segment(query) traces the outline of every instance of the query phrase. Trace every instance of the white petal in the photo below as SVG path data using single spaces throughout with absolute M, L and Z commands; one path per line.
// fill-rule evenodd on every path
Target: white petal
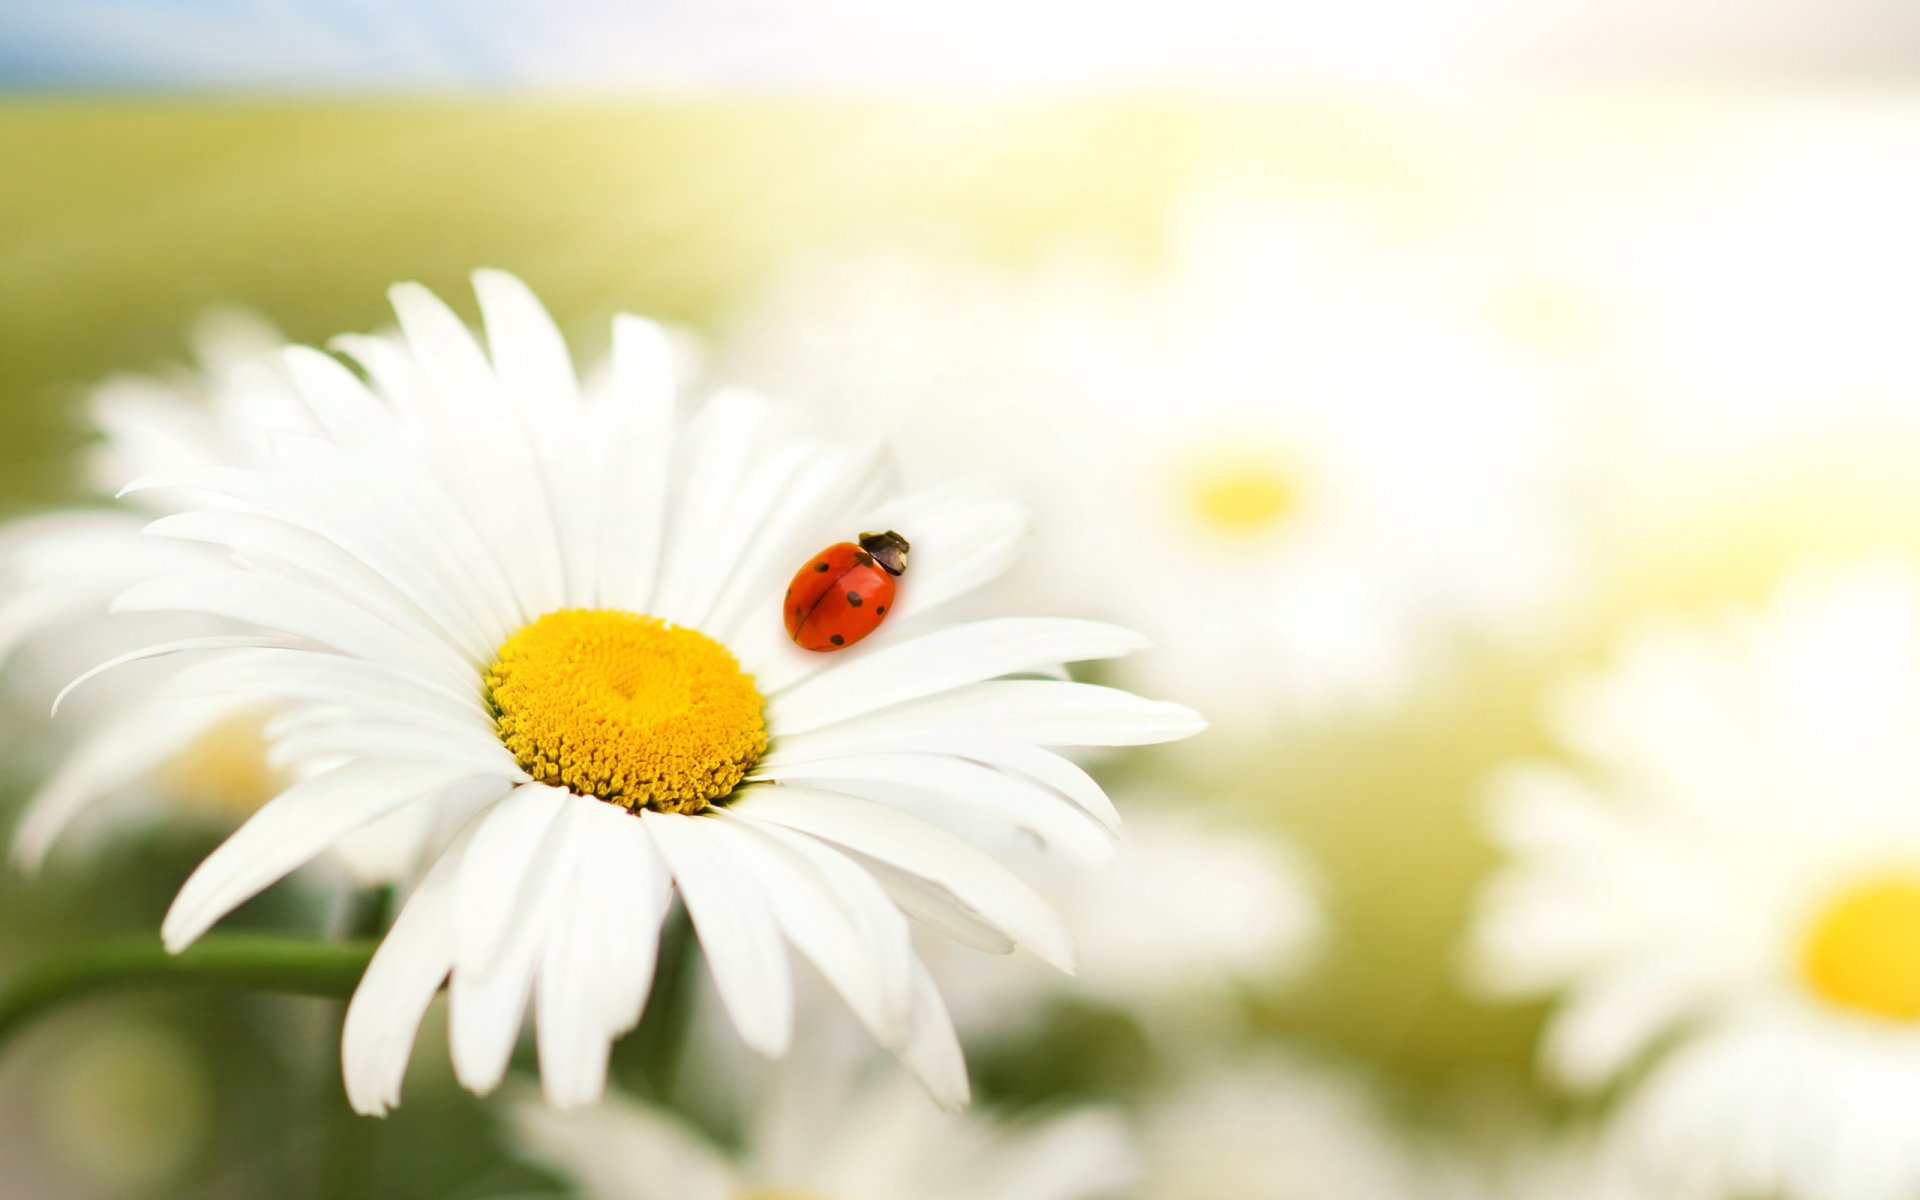
M 722 1001 L 745 1043 L 770 1058 L 785 1054 L 792 1034 L 793 995 L 785 943 L 751 872 L 729 857 L 707 827 L 713 819 L 649 812 L 641 818 L 674 876 Z
M 530 1156 L 554 1168 L 579 1188 L 582 1195 L 607 1200 L 739 1200 L 749 1189 L 724 1157 L 673 1116 L 615 1096 L 593 1109 L 559 1112 L 535 1105 L 516 1105 L 512 1114 L 516 1138 Z
M 568 420 L 581 404 L 577 379 L 564 338 L 541 302 L 520 279 L 502 270 L 482 269 L 474 272 L 473 281 L 486 329 L 494 370 L 510 395 L 536 419 Z
M 232 909 L 322 852 L 343 835 L 402 805 L 447 787 L 461 776 L 452 770 L 370 762 L 349 764 L 297 784 L 270 801 L 210 855 L 184 884 L 162 924 L 162 937 L 170 952 L 182 950 Z
M 530 865 L 511 896 L 500 947 L 481 971 L 468 971 L 456 960 L 449 989 L 449 1041 L 456 1078 L 468 1089 L 482 1095 L 491 1092 L 503 1078 L 523 1022 L 545 938 L 566 901 L 576 862 L 573 844 L 550 827 L 530 857 Z M 456 904 L 456 954 L 472 941 L 467 926 L 492 915 L 470 914 Z M 559 792 L 566 802 L 588 804 L 600 802 Z M 463 861 L 460 876 L 464 880 L 468 868 Z
M 819 837 L 936 884 L 1039 957 L 1062 970 L 1072 970 L 1072 940 L 1057 915 L 1027 885 L 987 855 L 942 830 L 880 804 L 834 793 L 786 786 L 757 786 L 741 790 L 730 806 L 735 815 L 773 823 Z
M 580 867 L 545 942 L 537 984 L 536 1019 L 544 1091 L 550 1104 L 567 1107 L 590 1103 L 602 1096 L 612 1039 L 637 1023 L 652 978 L 660 926 L 671 892 L 663 865 L 644 838 L 632 844 L 618 834 L 618 826 L 638 829 L 641 821 L 610 805 L 569 805 L 562 817 Z
M 455 960 L 458 971 L 483 974 L 492 967 L 503 944 L 523 888 L 535 861 L 543 852 L 542 844 L 570 793 L 541 784 L 525 784 L 483 815 L 464 855 L 455 888 L 456 904 L 461 914 Z
M 221 617 L 309 639 L 339 651 L 378 662 L 403 663 L 452 687 L 474 678 L 474 670 L 453 647 L 437 641 L 419 639 L 340 599 L 290 580 L 242 572 L 172 575 L 145 581 L 124 592 L 114 603 L 114 611 L 186 611 Z
M 492 520 L 483 526 L 497 561 L 508 570 L 524 611 L 535 614 L 554 610 L 564 604 L 565 582 L 555 519 L 536 460 L 524 441 L 525 426 L 511 410 L 503 388 L 470 332 L 444 304 L 418 284 L 398 284 L 388 293 L 410 347 L 426 366 L 425 381 L 442 393 L 439 404 L 446 417 L 433 428 L 466 452 L 466 493 L 474 505 L 482 501 L 481 483 L 491 484 L 496 502 L 485 514 Z
M 675 443 L 672 350 L 657 324 L 622 316 L 613 322 L 613 384 L 600 417 L 602 453 L 597 460 L 596 481 L 599 494 L 597 576 L 601 605 L 639 612 L 650 611 L 662 555 L 672 458 Z
M 904 914 L 931 929 L 966 946 L 994 955 L 1011 954 L 1017 943 L 996 925 L 944 887 L 879 860 L 856 855 L 860 862 Z
M 449 642 L 480 663 L 488 660 L 492 644 L 468 636 L 472 622 L 432 590 L 409 591 L 407 582 L 382 574 L 332 541 L 274 517 L 238 512 L 191 511 L 162 517 L 147 528 L 148 535 L 204 542 L 229 548 L 238 560 L 285 575 L 323 591 L 333 593 L 415 636 Z
M 800 782 L 894 804 L 949 829 L 942 816 L 971 817 L 1025 832 L 1077 861 L 1101 865 L 1112 861 L 1114 848 L 1109 832 L 1085 812 L 1054 792 L 1022 776 L 1010 775 L 950 755 L 878 754 L 818 760 L 805 764 L 756 768 L 753 778 Z
M 281 639 L 265 634 L 255 635 L 214 635 L 180 639 L 158 643 L 116 656 L 88 670 L 66 685 L 56 696 L 51 707 L 52 714 L 57 716 L 66 699 L 79 687 L 115 669 L 135 662 L 177 654 L 213 650 L 244 650 L 276 645 L 289 646 L 299 644 L 291 639 Z
M 363 1115 L 384 1115 L 399 1099 L 402 1083 L 421 1019 L 451 968 L 453 941 L 452 886 L 462 847 L 458 842 L 438 859 L 410 898 L 380 944 L 347 1009 L 343 1027 L 341 1051 L 345 1087 L 352 1107 Z
M 913 729 L 896 729 L 863 741 L 866 748 L 833 754 L 831 746 L 803 738 L 783 739 L 780 745 L 761 759 L 756 771 L 774 777 L 781 767 L 831 762 L 837 758 L 868 753 L 916 753 L 947 754 L 1027 775 L 1064 795 L 1110 830 L 1119 831 L 1120 815 L 1096 780 L 1077 764 L 1047 749 L 1006 738 L 979 737 Z
M 206 731 L 252 705 L 250 700 L 185 696 L 172 687 L 117 710 L 96 724 L 27 803 L 13 845 L 14 860 L 24 871 L 38 868 L 56 839 L 79 814 L 94 804 L 113 802 L 114 796 L 171 756 L 185 751 Z
M 1114 746 L 1152 744 L 1190 737 L 1206 728 L 1206 722 L 1190 709 L 1177 704 L 1149 700 L 1123 690 L 1085 683 L 1045 680 L 990 680 L 896 707 L 841 726 L 781 738 L 776 749 L 787 756 L 836 754 L 885 747 L 890 740 L 909 735 L 956 734 L 971 739 L 1005 739 L 1050 746 Z
M 810 678 L 772 697 L 766 708 L 768 726 L 777 736 L 822 728 L 872 711 L 1004 675 L 1033 671 L 1056 664 L 1114 657 L 1148 647 L 1146 638 L 1113 625 L 1071 619 L 1014 617 L 985 620 L 884 642 L 859 659 L 833 663 Z
M 523 432 L 540 463 L 540 475 L 553 510 L 569 605 L 594 605 L 596 552 L 594 488 L 589 472 L 581 470 L 592 447 L 580 436 L 581 401 L 578 384 L 565 343 L 547 311 L 521 280 L 497 270 L 480 270 L 473 275 L 495 370 L 511 405 L 518 411 Z
M 722 817 L 713 833 L 754 877 L 786 939 L 815 966 L 882 1045 L 899 1045 L 907 1032 L 910 1015 L 912 958 L 906 925 L 878 887 L 868 881 L 867 905 L 878 899 L 879 910 L 896 919 L 877 946 L 871 934 L 876 927 L 864 912 L 848 903 L 836 883 L 861 872 L 842 858 L 838 880 L 831 879 L 815 866 L 826 854 L 808 861 L 772 834 L 772 827 Z M 905 957 L 896 952 L 907 947 Z
M 297 345 L 284 348 L 280 359 L 294 388 L 328 438 L 345 446 L 363 445 L 391 435 L 397 426 L 392 413 L 342 363 L 312 348 Z
M 703 615 L 702 597 L 709 599 L 739 553 L 739 547 L 720 541 L 729 507 L 740 490 L 766 414 L 766 400 L 743 390 L 719 392 L 696 412 L 687 428 L 675 473 L 676 493 L 667 531 L 663 568 L 649 612 L 673 623 L 692 625 Z
M 914 964 L 913 1007 L 910 1034 L 899 1052 L 900 1058 L 937 1104 L 951 1111 L 964 1107 L 971 1099 L 970 1084 L 965 1065 L 963 1052 L 947 1008 L 930 973 L 916 960 Z

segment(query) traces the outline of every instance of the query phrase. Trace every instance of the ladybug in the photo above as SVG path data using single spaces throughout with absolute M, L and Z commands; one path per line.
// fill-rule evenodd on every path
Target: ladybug
M 784 613 L 787 632 L 798 645 L 810 651 L 829 652 L 851 646 L 875 631 L 894 604 L 896 578 L 905 572 L 909 543 L 896 532 L 862 533 L 857 543 L 841 541 L 817 553 L 797 571 L 785 594 Z

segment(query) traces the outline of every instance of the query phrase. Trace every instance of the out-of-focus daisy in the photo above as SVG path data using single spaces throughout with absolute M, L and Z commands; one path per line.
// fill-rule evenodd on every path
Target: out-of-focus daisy
M 785 1069 L 764 1092 L 737 1148 L 717 1146 L 669 1112 L 610 1096 L 597 1107 L 563 1113 L 530 1103 L 514 1109 L 515 1132 L 523 1153 L 573 1181 L 589 1200 L 750 1200 L 761 1197 L 830 1197 L 834 1200 L 972 1200 L 1093 1200 L 1114 1195 L 1133 1178 L 1135 1158 L 1119 1119 L 1106 1111 L 1075 1111 L 1024 1124 L 997 1125 L 977 1115 L 942 1112 L 903 1077 Z
M 1225 828 L 1149 805 L 1130 810 L 1117 862 L 1095 866 L 1030 851 L 1033 876 L 1076 934 L 1078 971 L 1066 977 L 1025 956 L 1004 970 L 983 971 L 957 951 L 928 956 L 958 1026 L 969 1039 L 1014 1033 L 1045 1015 L 1047 1000 L 1072 998 L 1130 1012 L 1152 1032 L 1178 1039 L 1200 1029 L 1215 1037 L 1232 1025 L 1241 995 L 1291 982 L 1306 968 L 1323 934 L 1323 917 L 1307 867 L 1289 847 L 1252 830 Z M 1194 911 L 1210 914 L 1204 925 L 1192 921 Z
M 304 775 L 244 826 L 187 881 L 162 927 L 168 946 L 182 949 L 248 896 L 372 822 L 404 812 L 448 839 L 380 947 L 347 1014 L 343 1053 L 349 1099 L 364 1112 L 394 1103 L 419 1021 L 443 982 L 449 982 L 451 1058 L 461 1081 L 482 1092 L 500 1081 L 531 1001 L 549 1099 L 577 1105 L 601 1094 L 611 1040 L 637 1022 L 653 972 L 659 926 L 675 893 L 685 904 L 723 1003 L 747 1044 L 772 1057 L 784 1053 L 794 1024 L 788 945 L 818 968 L 877 1039 L 897 1052 L 943 1103 L 963 1101 L 968 1084 L 944 1006 L 909 944 L 908 913 L 975 946 L 1028 949 L 1059 967 L 1072 965 L 1067 930 L 1039 896 L 990 856 L 944 827 L 1009 826 L 1091 859 L 1110 853 L 1111 804 L 1090 777 L 1046 746 L 1139 744 L 1189 736 L 1202 726 L 1191 710 L 1057 677 L 1060 663 L 1123 655 L 1144 644 L 1132 632 L 1079 620 L 1005 618 L 941 627 L 929 617 L 1011 564 L 1027 522 L 1017 505 L 965 488 L 891 498 L 878 454 L 841 438 L 809 438 L 803 417 L 744 393 L 721 393 L 684 419 L 676 412 L 666 344 L 656 327 L 625 317 L 615 323 L 611 387 L 584 396 L 553 322 L 518 280 L 488 271 L 477 276 L 487 349 L 436 298 L 413 284 L 393 289 L 404 341 L 348 340 L 373 383 L 316 354 L 292 381 L 324 433 L 275 437 L 271 466 L 163 473 L 132 486 L 181 488 L 205 499 L 150 531 L 226 547 L 231 566 L 149 580 L 119 597 L 119 610 L 205 613 L 259 630 L 237 640 L 180 640 L 143 653 L 205 652 L 181 677 L 199 694 L 248 696 L 276 706 L 275 751 Z M 843 652 L 811 655 L 790 643 L 782 621 L 782 588 L 819 548 L 861 529 L 898 529 L 912 541 L 912 569 L 882 632 Z
M 61 743 L 59 762 L 26 806 L 15 844 L 17 861 L 34 866 L 72 825 L 82 837 L 166 819 L 208 818 L 232 826 L 285 783 L 266 759 L 260 705 L 244 697 L 188 697 L 171 685 L 168 673 L 134 669 L 115 675 L 110 686 L 78 696 L 63 720 L 46 728 Z M 217 634 L 229 627 L 217 619 L 176 614 L 109 620 L 110 600 L 142 578 L 217 565 L 224 556 L 205 545 L 140 537 L 145 524 L 168 511 L 176 498 L 154 492 L 111 506 L 58 512 L 18 520 L 0 531 L 0 653 L 7 661 L 10 690 L 29 710 L 19 720 L 39 728 L 55 695 L 82 669 L 127 649 L 172 637 Z M 261 461 L 267 453 L 266 430 L 278 426 L 310 428 L 276 363 L 280 340 L 274 331 L 242 313 L 224 313 L 201 322 L 195 332 L 197 369 L 159 377 L 124 376 L 107 381 L 90 396 L 90 418 L 102 437 L 91 452 L 88 475 L 107 500 L 126 479 L 156 471 Z
M 1652 1057 L 1623 1104 L 1620 1132 L 1632 1160 L 1654 1173 L 1660 1196 L 1776 1195 L 1791 1200 L 1881 1200 L 1920 1191 L 1920 1150 L 1911 1115 L 1920 1101 L 1920 785 L 1920 581 L 1907 563 L 1891 561 L 1791 581 L 1763 614 L 1647 631 L 1627 645 L 1610 671 L 1570 689 L 1552 715 L 1578 766 L 1516 768 L 1497 783 L 1495 832 L 1515 859 L 1490 885 L 1476 934 L 1482 979 L 1500 993 L 1561 996 L 1543 1048 L 1546 1067 L 1572 1087 L 1597 1088 Z
M 1415 1154 L 1390 1125 L 1376 1097 L 1363 1079 L 1288 1056 L 1269 1056 L 1228 1069 L 1216 1068 L 1168 1091 L 1145 1115 L 1141 1200 L 1305 1200 L 1406 1200 L 1435 1194 L 1434 1181 L 1423 1176 Z
M 1459 1200 L 1654 1200 L 1667 1194 L 1638 1177 L 1606 1134 L 1590 1129 L 1557 1134 L 1541 1132 L 1498 1148 L 1492 1155 L 1477 1155 L 1460 1162 L 1449 1185 L 1434 1192 Z
M 719 368 L 744 380 L 803 387 L 841 403 L 846 423 L 892 429 L 909 455 L 937 465 L 957 453 L 1010 470 L 1046 513 L 1040 602 L 1103 614 L 1148 632 L 1164 650 L 1128 665 L 1138 679 L 1270 733 L 1273 718 L 1395 702 L 1448 654 L 1461 632 L 1503 637 L 1534 628 L 1563 587 L 1570 553 L 1560 491 L 1567 475 L 1550 404 L 1462 313 L 1452 264 L 1383 248 L 1380 234 L 1327 215 L 1225 190 L 1200 196 L 1178 215 L 1168 275 L 1148 278 L 1084 256 L 1026 278 L 971 264 L 837 263 L 805 276 L 739 323 Z

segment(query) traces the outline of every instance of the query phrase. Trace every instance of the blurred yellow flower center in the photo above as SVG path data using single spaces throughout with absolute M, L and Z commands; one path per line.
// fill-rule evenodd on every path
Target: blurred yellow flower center
M 264 716 L 259 713 L 244 713 L 216 723 L 159 768 L 157 781 L 182 808 L 232 821 L 249 817 L 290 782 L 281 771 L 268 764 Z
M 1920 876 L 1902 874 L 1879 877 L 1840 895 L 1818 918 L 1805 945 L 1802 965 L 1807 980 L 1816 992 L 1835 1004 L 1898 1020 L 1920 1020 Z
M 500 739 L 532 778 L 632 809 L 693 813 L 730 793 L 763 752 L 767 742 L 760 692 L 727 649 L 696 630 L 671 626 L 657 618 L 608 610 L 564 610 L 544 615 L 506 640 L 486 675 L 486 692 Z
M 1196 464 L 1189 477 L 1188 497 L 1195 515 L 1210 529 L 1233 534 L 1262 533 L 1286 521 L 1297 509 L 1301 495 L 1297 479 L 1280 459 L 1239 455 Z

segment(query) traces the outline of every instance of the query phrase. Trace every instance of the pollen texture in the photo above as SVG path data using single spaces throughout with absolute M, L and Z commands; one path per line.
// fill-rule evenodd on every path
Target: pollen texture
M 760 693 L 727 648 L 695 630 L 671 626 L 656 618 L 609 610 L 565 610 L 546 614 L 508 638 L 485 676 L 486 693 L 500 739 L 532 778 L 628 808 L 686 813 L 698 811 L 729 794 L 762 754 L 767 741 Z
M 1834 1004 L 1901 1021 L 1920 1020 L 1920 876 L 1898 875 L 1875 879 L 1840 895 L 1817 920 L 1806 943 L 1803 964 L 1807 981 L 1817 993 Z

